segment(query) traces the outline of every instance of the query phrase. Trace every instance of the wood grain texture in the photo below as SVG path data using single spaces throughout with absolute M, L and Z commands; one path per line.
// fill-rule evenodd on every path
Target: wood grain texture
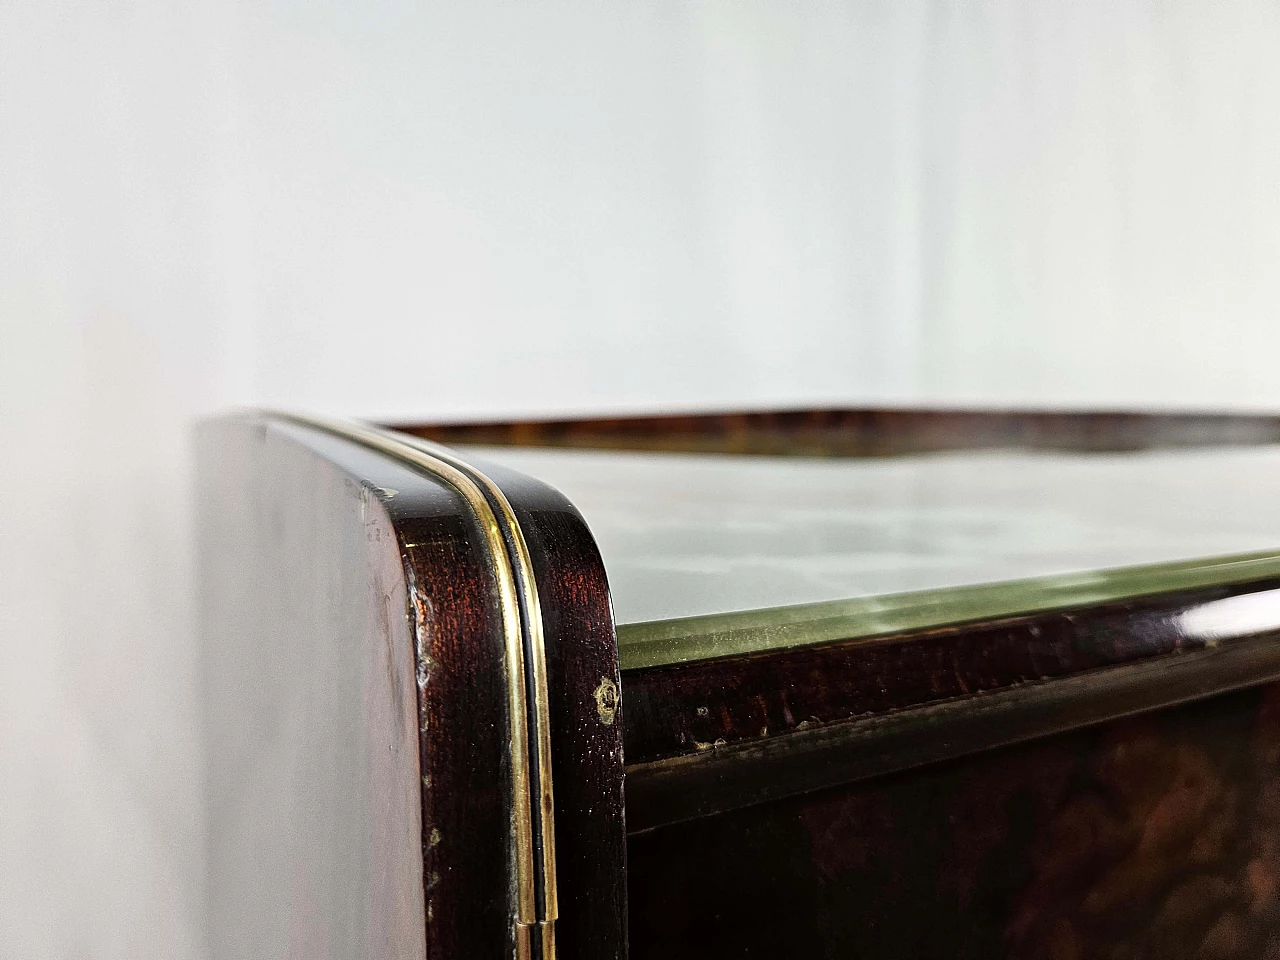
M 888 777 L 659 829 L 630 838 L 632 946 L 636 958 L 810 957 L 815 958 L 1027 958 L 1163 960 L 1182 958 L 1276 958 L 1280 953 L 1280 689 L 1272 685 Z
M 558 956 L 565 960 L 589 960 L 625 957 L 627 944 L 625 838 L 622 723 L 619 709 L 610 719 L 602 716 L 596 694 L 602 684 L 620 684 L 615 633 L 605 571 L 594 541 L 578 511 L 557 490 L 507 468 L 476 461 L 477 466 L 498 484 L 512 504 L 530 552 L 542 606 L 550 695 L 560 918 L 557 923 Z
M 1192 589 L 1117 602 L 629 672 L 620 678 L 606 578 L 590 531 L 560 493 L 503 467 L 480 465 L 511 502 L 529 549 L 546 633 L 560 904 L 558 954 L 569 960 L 626 956 L 628 929 L 637 956 L 1264 956 L 1275 921 L 1271 820 L 1277 693 L 1240 690 L 1280 680 L 1280 579 Z M 512 953 L 512 788 L 500 617 L 481 530 L 456 491 L 389 458 L 326 434 L 257 417 L 211 424 L 200 438 L 202 568 L 210 725 L 211 920 L 217 956 L 508 956 Z M 1012 444 L 1098 449 L 1274 439 L 1271 419 L 835 412 L 625 423 L 621 428 L 469 427 L 443 439 L 495 443 L 495 437 L 602 445 L 845 455 Z M 1170 836 L 1208 859 L 1178 860 Z M 1080 863 L 1058 863 L 1058 848 L 1079 849 Z M 1231 603 L 1251 603 L 1241 629 Z M 628 773 L 626 818 L 621 777 L 624 746 Z
M 624 673 L 630 828 L 634 831 L 888 772 L 1270 680 L 1280 676 L 1280 581 L 1270 579 L 865 640 L 828 644 L 769 654 L 718 659 Z M 1255 615 L 1244 636 L 1233 637 L 1196 628 L 1208 614 L 1229 612 L 1244 603 Z
M 1172 654 L 1184 654 L 1219 644 L 1211 634 L 1189 635 L 1180 624 L 1190 612 L 1220 600 L 1280 592 L 1280 578 L 1236 584 L 931 629 L 785 650 L 767 654 L 694 661 L 675 666 L 630 670 L 625 674 L 628 709 L 625 722 L 627 759 L 632 765 L 695 752 L 708 743 L 727 745 L 841 721 L 980 694 Z M 1275 604 L 1276 628 L 1280 630 L 1280 599 Z
M 878 456 L 935 451 L 1005 447 L 1093 451 L 1123 451 L 1167 447 L 1280 442 L 1280 417 L 1257 415 L 1150 413 L 848 409 L 815 409 L 731 413 L 470 423 L 399 424 L 397 429 L 444 443 L 809 456 Z
M 515 878 L 504 639 L 493 569 L 476 516 L 449 485 L 358 444 L 297 424 L 250 416 L 214 421 L 200 431 L 202 588 L 213 811 L 210 833 L 213 941 L 219 957 L 500 957 L 514 954 Z M 561 958 L 625 956 L 625 889 L 620 726 L 600 723 L 593 694 L 601 678 L 618 676 L 607 588 L 591 536 L 569 505 L 542 485 L 507 471 L 501 483 L 526 528 L 547 627 L 562 898 L 557 941 Z

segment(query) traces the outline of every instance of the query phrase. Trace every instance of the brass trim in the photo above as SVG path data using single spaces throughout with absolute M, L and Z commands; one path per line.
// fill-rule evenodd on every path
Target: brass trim
M 555 960 L 554 924 L 558 916 L 549 706 L 545 647 L 541 610 L 528 547 L 510 503 L 494 481 L 450 451 L 417 438 L 406 437 L 368 425 L 292 413 L 270 412 L 270 416 L 322 431 L 378 451 L 425 472 L 457 490 L 480 521 L 492 560 L 502 613 L 509 708 L 512 720 L 510 747 L 514 801 L 512 816 L 515 845 L 516 891 L 515 944 L 518 958 L 529 955 L 531 926 L 540 928 L 543 960 Z M 535 850 L 532 787 L 534 763 L 540 788 L 537 802 L 541 832 L 541 850 Z M 541 860 L 543 880 L 543 911 L 538 911 L 534 857 Z M 528 704 L 531 695 L 536 729 L 535 751 L 531 753 Z M 526 647 L 534 689 L 526 689 Z M 515 551 L 510 555 L 503 533 L 504 525 Z
M 514 948 L 516 960 L 529 960 L 533 957 L 532 942 L 533 925 L 527 923 L 517 922 L 513 925 Z
M 543 623 L 531 556 L 514 510 L 503 492 L 488 476 L 446 448 L 416 437 L 405 437 L 401 442 L 467 472 L 486 489 L 500 508 L 515 547 L 515 565 L 519 567 L 529 633 L 528 642 L 534 687 L 531 691 L 537 728 L 536 744 L 540 791 L 538 800 L 542 833 L 541 851 L 544 881 L 544 914 L 537 922 L 546 925 L 558 919 L 554 818 L 554 796 L 552 773 L 549 696 Z M 551 955 L 544 952 L 544 960 L 554 960 L 554 938 Z M 391 432 L 373 427 L 382 436 Z

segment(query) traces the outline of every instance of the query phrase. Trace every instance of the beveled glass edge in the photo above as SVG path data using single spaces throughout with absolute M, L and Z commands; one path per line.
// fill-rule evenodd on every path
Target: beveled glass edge
M 1280 576 L 1280 552 L 1261 552 L 1087 571 L 1018 580 L 937 589 L 618 625 L 619 666 L 622 671 L 668 666 L 723 657 L 772 652 L 842 640 L 868 639 L 910 631 L 1102 603 L 1189 589 L 1216 586 Z

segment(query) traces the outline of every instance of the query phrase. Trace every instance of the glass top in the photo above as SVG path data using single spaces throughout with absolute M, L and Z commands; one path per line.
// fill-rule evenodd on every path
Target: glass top
M 469 453 L 537 477 L 562 491 L 581 510 L 601 549 L 619 624 L 620 657 L 624 669 L 851 638 L 1280 574 L 1280 446 L 1170 450 L 1123 454 L 985 451 L 868 459 L 825 459 L 516 448 L 472 448 Z

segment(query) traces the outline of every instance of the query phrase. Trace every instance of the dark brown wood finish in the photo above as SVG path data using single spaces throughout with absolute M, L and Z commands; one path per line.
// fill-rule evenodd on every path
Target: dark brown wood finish
M 632 947 L 636 957 L 1241 957 L 1280 958 L 1280 709 L 1280 636 L 1280 580 L 1261 580 L 789 650 L 628 671 L 624 674 Z M 837 416 L 827 437 L 804 433 L 812 419 L 735 423 L 742 430 L 717 437 L 715 421 L 677 423 L 677 438 L 646 435 L 653 422 L 615 432 L 600 445 L 857 455 L 991 445 L 1113 449 L 1274 439 L 1270 420 L 1232 421 L 1229 431 L 1204 419 L 950 416 L 911 417 L 868 418 L 870 438 Z M 596 443 L 591 430 L 570 430 L 567 444 Z M 535 440 L 537 431 L 512 431 L 514 440 Z
M 557 490 L 499 465 L 472 461 L 502 488 L 515 510 L 533 562 L 543 616 L 551 707 L 552 758 L 555 775 L 560 917 L 557 926 L 560 958 L 606 959 L 626 957 L 626 880 L 623 793 L 623 730 L 616 639 L 607 581 L 597 546 L 577 509 Z
M 1280 793 L 1280 686 L 1258 687 L 1280 680 L 1280 579 L 1261 580 L 787 650 L 629 671 L 624 674 L 632 942 L 638 957 L 1280 957 Z M 417 427 L 415 432 L 452 442 L 784 455 L 868 456 L 989 447 L 1103 451 L 1280 441 L 1280 418 L 1229 416 L 832 410 L 728 415 Z
M 1220 646 L 1220 637 L 1187 634 L 1179 620 L 1205 604 L 1243 595 L 1275 595 L 1276 628 L 1280 629 L 1280 578 L 1249 582 L 901 634 L 785 650 L 770 654 L 711 660 L 627 672 L 626 744 L 628 763 L 637 764 L 699 752 L 711 743 L 734 744 L 835 722 L 947 701 L 1171 654 L 1183 654 Z
M 454 496 L 401 468 L 349 445 L 257 418 L 227 418 L 202 425 L 197 439 L 202 659 L 205 728 L 209 939 L 212 957 L 424 957 L 428 930 L 424 921 L 423 796 L 418 766 L 419 728 L 413 624 L 402 559 L 384 491 L 399 490 L 423 517 L 465 526 Z M 506 787 L 492 736 L 478 744 L 473 762 L 485 790 L 472 819 L 449 826 L 482 838 L 467 866 L 470 881 L 503 889 L 508 832 L 493 801 Z M 469 553 L 457 556 L 465 606 L 474 616 L 442 623 L 442 631 L 474 631 L 481 642 L 493 609 L 483 569 Z M 505 894 L 480 911 L 458 902 L 458 917 L 503 947 Z M 460 899 L 451 885 L 438 890 L 445 917 Z M 476 681 L 482 692 L 495 684 L 491 668 Z
M 884 773 L 1280 677 L 1280 581 L 1272 579 L 883 637 L 626 672 L 623 681 L 627 702 L 625 740 L 628 769 L 629 822 L 633 831 Z M 1185 629 L 1197 611 L 1239 597 L 1272 611 L 1272 630 L 1233 638 Z
M 666 827 L 630 838 L 632 956 L 667 960 L 744 957 L 866 958 L 870 960 L 1035 960 L 1227 958 L 1275 960 L 1280 950 L 1280 686 L 1273 685 L 877 779 Z
M 1123 451 L 1162 447 L 1271 443 L 1280 441 L 1280 418 L 1274 416 L 1183 413 L 983 411 L 884 409 L 826 409 L 474 423 L 399 424 L 397 429 L 443 443 L 731 453 L 789 456 L 878 456 L 931 451 L 1007 447 L 1094 451 Z
M 555 490 L 500 467 L 480 465 L 511 501 L 528 546 L 545 625 L 560 897 L 560 957 L 619 957 L 626 952 L 627 911 L 637 957 L 1280 957 L 1280 867 L 1280 580 L 1268 579 L 794 649 L 619 673 L 604 569 L 582 518 Z M 212 924 L 219 955 L 498 956 L 511 950 L 510 773 L 494 585 L 475 518 L 450 488 L 369 450 L 314 430 L 253 417 L 212 425 L 201 440 L 205 614 L 210 650 Z M 886 411 L 815 411 L 412 428 L 417 435 L 452 442 L 819 455 L 870 455 L 996 446 L 1105 450 L 1280 440 L 1280 420 L 1271 417 Z M 628 842 L 624 851 L 621 770 L 626 745 Z M 404 744 L 421 752 L 411 785 L 405 781 Z M 405 837 L 422 846 L 418 860 L 402 856 Z M 412 816 L 402 800 L 410 788 L 420 802 Z
M 402 462 L 323 431 L 268 417 L 235 417 L 207 424 L 200 434 L 202 579 L 211 787 L 211 925 L 216 956 L 497 957 L 513 953 L 514 879 L 507 679 L 494 572 L 477 518 L 454 488 Z M 499 483 L 518 514 L 532 555 L 547 636 L 560 899 L 556 955 L 568 959 L 625 956 L 625 889 L 620 722 L 602 722 L 596 694 L 603 678 L 617 683 L 616 650 L 604 575 L 591 536 L 568 502 L 539 483 L 504 470 Z M 413 753 L 388 751 L 386 714 L 400 718 Z M 412 790 L 413 809 L 386 801 Z

